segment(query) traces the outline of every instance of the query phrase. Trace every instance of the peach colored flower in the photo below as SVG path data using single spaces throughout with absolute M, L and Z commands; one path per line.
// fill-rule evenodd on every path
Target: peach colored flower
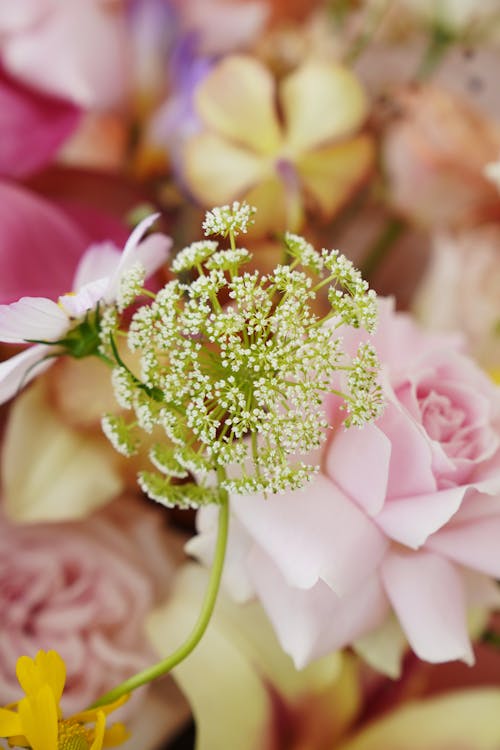
M 217 64 L 195 89 L 195 107 L 205 130 L 189 139 L 184 147 L 182 169 L 188 189 L 204 205 L 220 204 L 242 198 L 258 208 L 255 232 L 262 234 L 270 230 L 297 229 L 303 221 L 304 208 L 309 206 L 329 218 L 341 207 L 367 175 L 373 162 L 373 145 L 369 134 L 358 134 L 367 113 L 367 102 L 360 84 L 350 71 L 338 64 L 312 60 L 305 62 L 277 85 L 268 69 L 252 57 L 232 56 Z
M 388 196 L 391 203 L 409 219 L 425 226 L 444 228 L 471 225 L 500 216 L 500 198 L 495 187 L 484 175 L 484 166 L 498 158 L 500 150 L 500 127 L 473 109 L 462 100 L 443 89 L 430 85 L 402 88 L 394 93 L 389 103 L 393 115 L 386 127 L 382 142 L 382 157 L 388 181 Z

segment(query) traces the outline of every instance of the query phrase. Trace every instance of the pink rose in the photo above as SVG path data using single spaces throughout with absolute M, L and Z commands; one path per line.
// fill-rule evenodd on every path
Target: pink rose
M 159 515 L 128 498 L 122 498 L 107 510 L 80 523 L 19 525 L 15 526 L 0 520 L 0 606 L 2 613 L 2 634 L 0 640 L 0 704 L 19 699 L 19 688 L 15 674 L 16 658 L 23 654 L 34 656 L 38 650 L 56 648 L 66 662 L 67 682 L 62 701 L 63 711 L 72 713 L 86 707 L 101 694 L 154 661 L 144 630 L 146 615 L 165 593 L 165 581 L 169 581 L 172 565 L 165 555 L 165 537 Z
M 388 403 L 382 418 L 360 430 L 343 428 L 338 399 L 329 397 L 325 406 L 333 429 L 321 458 L 321 471 L 316 480 L 304 490 L 264 499 L 254 497 L 236 498 L 232 501 L 233 521 L 227 580 L 241 599 L 253 591 L 261 600 L 284 647 L 299 666 L 330 651 L 359 641 L 364 653 L 376 642 L 380 653 L 382 633 L 388 634 L 389 652 L 405 641 L 394 636 L 393 612 L 416 655 L 433 663 L 457 659 L 472 663 L 473 657 L 466 622 L 467 610 L 473 606 L 490 607 L 499 603 L 500 597 L 492 578 L 500 578 L 500 462 L 499 391 L 474 363 L 462 353 L 458 339 L 421 332 L 408 316 L 394 313 L 390 300 L 380 302 L 380 324 L 373 341 L 382 363 L 382 379 Z M 199 514 L 201 535 L 190 542 L 189 550 L 206 559 L 210 555 L 213 520 L 210 509 Z M 386 652 L 381 667 L 396 674 L 398 654 Z M 346 330 L 345 344 L 354 347 L 364 335 Z

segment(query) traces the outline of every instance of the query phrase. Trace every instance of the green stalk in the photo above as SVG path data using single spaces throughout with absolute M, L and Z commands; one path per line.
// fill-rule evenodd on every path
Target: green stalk
M 393 217 L 383 226 L 382 230 L 372 245 L 367 252 L 362 264 L 360 268 L 363 278 L 369 279 L 385 258 L 393 245 L 403 233 L 406 228 L 406 224 L 403 220 Z
M 134 675 L 99 698 L 90 708 L 95 708 L 115 701 L 119 698 L 167 673 L 189 656 L 204 635 L 212 616 L 220 587 L 227 544 L 229 521 L 229 496 L 224 492 L 219 512 L 218 533 L 214 558 L 209 581 L 200 613 L 191 633 L 181 646 L 165 659 L 150 667 Z

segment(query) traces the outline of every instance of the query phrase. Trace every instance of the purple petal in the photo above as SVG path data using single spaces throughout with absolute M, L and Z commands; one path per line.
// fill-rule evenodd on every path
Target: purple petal
M 62 144 L 74 130 L 79 122 L 80 112 L 74 105 L 68 102 L 48 96 L 44 96 L 16 82 L 0 70 L 0 174 L 9 175 L 17 178 L 25 176 L 37 170 L 49 162 Z
M 55 341 L 67 331 L 69 324 L 68 317 L 58 305 L 50 299 L 37 297 L 25 297 L 9 305 L 0 305 L 0 341 L 7 343 L 24 343 L 31 340 L 38 340 Z
M 40 375 L 44 371 L 53 363 L 52 359 L 43 359 L 54 351 L 53 347 L 42 345 L 35 345 L 3 362 L 0 363 L 0 404 L 4 403 L 13 397 L 36 376 Z

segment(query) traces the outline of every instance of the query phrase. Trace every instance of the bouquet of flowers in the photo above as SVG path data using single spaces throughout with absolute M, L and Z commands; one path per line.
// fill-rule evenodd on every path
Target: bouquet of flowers
M 0 415 L 0 746 L 38 750 L 187 750 L 443 750 L 497 750 L 500 744 L 500 105 L 496 72 L 500 63 L 500 0 L 79 0 L 5 0 L 0 8 Z

